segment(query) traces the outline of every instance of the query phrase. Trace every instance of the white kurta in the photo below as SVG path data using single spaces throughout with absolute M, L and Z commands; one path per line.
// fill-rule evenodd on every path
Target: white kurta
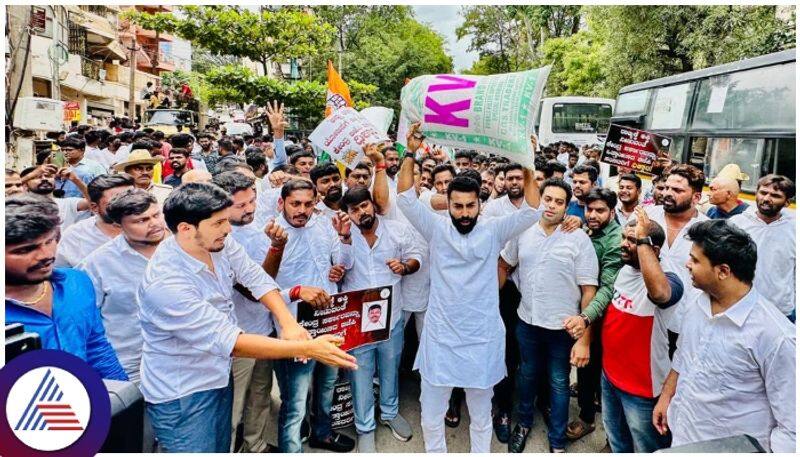
M 449 219 L 432 213 L 418 199 L 413 188 L 399 195 L 398 206 L 410 222 L 428 241 L 430 246 L 431 282 L 429 305 L 415 366 L 426 381 L 435 386 L 452 386 L 482 389 L 490 388 L 506 376 L 505 355 L 505 330 L 499 311 L 497 261 L 499 253 L 507 241 L 537 222 L 541 213 L 524 204 L 520 210 L 508 216 L 479 221 L 473 230 L 465 235 L 460 234 Z

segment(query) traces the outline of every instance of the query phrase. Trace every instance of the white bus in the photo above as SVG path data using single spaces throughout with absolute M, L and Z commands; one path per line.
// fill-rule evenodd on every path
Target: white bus
M 547 145 L 559 141 L 566 141 L 574 144 L 579 147 L 588 144 L 603 144 L 610 124 L 610 119 L 613 115 L 614 99 L 574 96 L 567 96 L 563 97 L 542 98 L 538 112 L 535 129 L 541 145 Z

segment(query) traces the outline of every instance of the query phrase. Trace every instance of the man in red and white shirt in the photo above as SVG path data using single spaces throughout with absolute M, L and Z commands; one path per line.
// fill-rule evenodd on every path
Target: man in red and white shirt
M 670 368 L 668 349 L 667 325 L 675 306 L 683 296 L 683 283 L 676 273 L 663 271 L 658 257 L 666 236 L 662 226 L 650 220 L 642 207 L 636 207 L 634 218 L 624 227 L 621 245 L 621 256 L 624 264 L 614 284 L 614 294 L 605 316 L 602 329 L 603 352 L 602 397 L 602 413 L 604 425 L 612 453 L 651 452 L 669 445 L 665 437 L 660 435 L 652 424 L 652 412 L 660 394 L 661 386 Z

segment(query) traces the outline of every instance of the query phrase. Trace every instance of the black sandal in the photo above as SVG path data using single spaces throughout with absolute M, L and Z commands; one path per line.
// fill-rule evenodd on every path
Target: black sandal
M 452 401 L 451 399 L 445 418 L 445 425 L 451 428 L 456 428 L 459 426 L 461 418 L 460 407 L 461 406 L 460 401 Z

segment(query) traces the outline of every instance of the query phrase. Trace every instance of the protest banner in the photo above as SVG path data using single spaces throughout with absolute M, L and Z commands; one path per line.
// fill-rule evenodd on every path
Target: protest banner
M 322 309 L 314 309 L 310 304 L 303 302 L 299 303 L 297 319 L 299 324 L 307 329 L 312 338 L 321 335 L 330 334 L 344 336 L 344 343 L 339 347 L 343 350 L 350 350 L 365 345 L 387 340 L 390 335 L 390 329 L 392 305 L 392 285 L 349 292 L 332 295 L 332 306 Z
M 534 130 L 535 115 L 551 67 L 546 67 L 522 72 L 485 76 L 461 75 L 426 75 L 415 78 L 401 90 L 401 106 L 410 122 L 422 122 L 421 132 L 434 144 L 464 149 L 472 149 L 506 157 L 533 170 L 533 153 L 530 137 Z
M 345 376 L 342 376 L 343 370 L 341 370 L 334 387 L 333 400 L 330 413 L 331 415 L 331 428 L 336 429 L 345 428 L 353 424 L 355 419 L 353 405 L 351 386 L 349 379 Z
M 660 154 L 668 153 L 672 140 L 667 137 L 645 131 L 619 125 L 611 124 L 606 139 L 600 161 L 608 164 L 626 168 L 638 173 L 652 174 L 653 165 Z
M 377 106 L 366 108 L 360 111 L 360 114 L 369 120 L 379 133 L 380 133 L 386 136 L 390 127 L 394 117 L 394 111 L 388 108 Z
M 387 141 L 388 137 L 377 130 L 370 121 L 353 108 L 345 107 L 335 111 L 328 117 L 323 120 L 309 136 L 309 140 L 315 145 L 329 154 L 335 159 L 345 164 L 348 168 L 354 169 L 364 155 L 363 147 L 368 144 Z

